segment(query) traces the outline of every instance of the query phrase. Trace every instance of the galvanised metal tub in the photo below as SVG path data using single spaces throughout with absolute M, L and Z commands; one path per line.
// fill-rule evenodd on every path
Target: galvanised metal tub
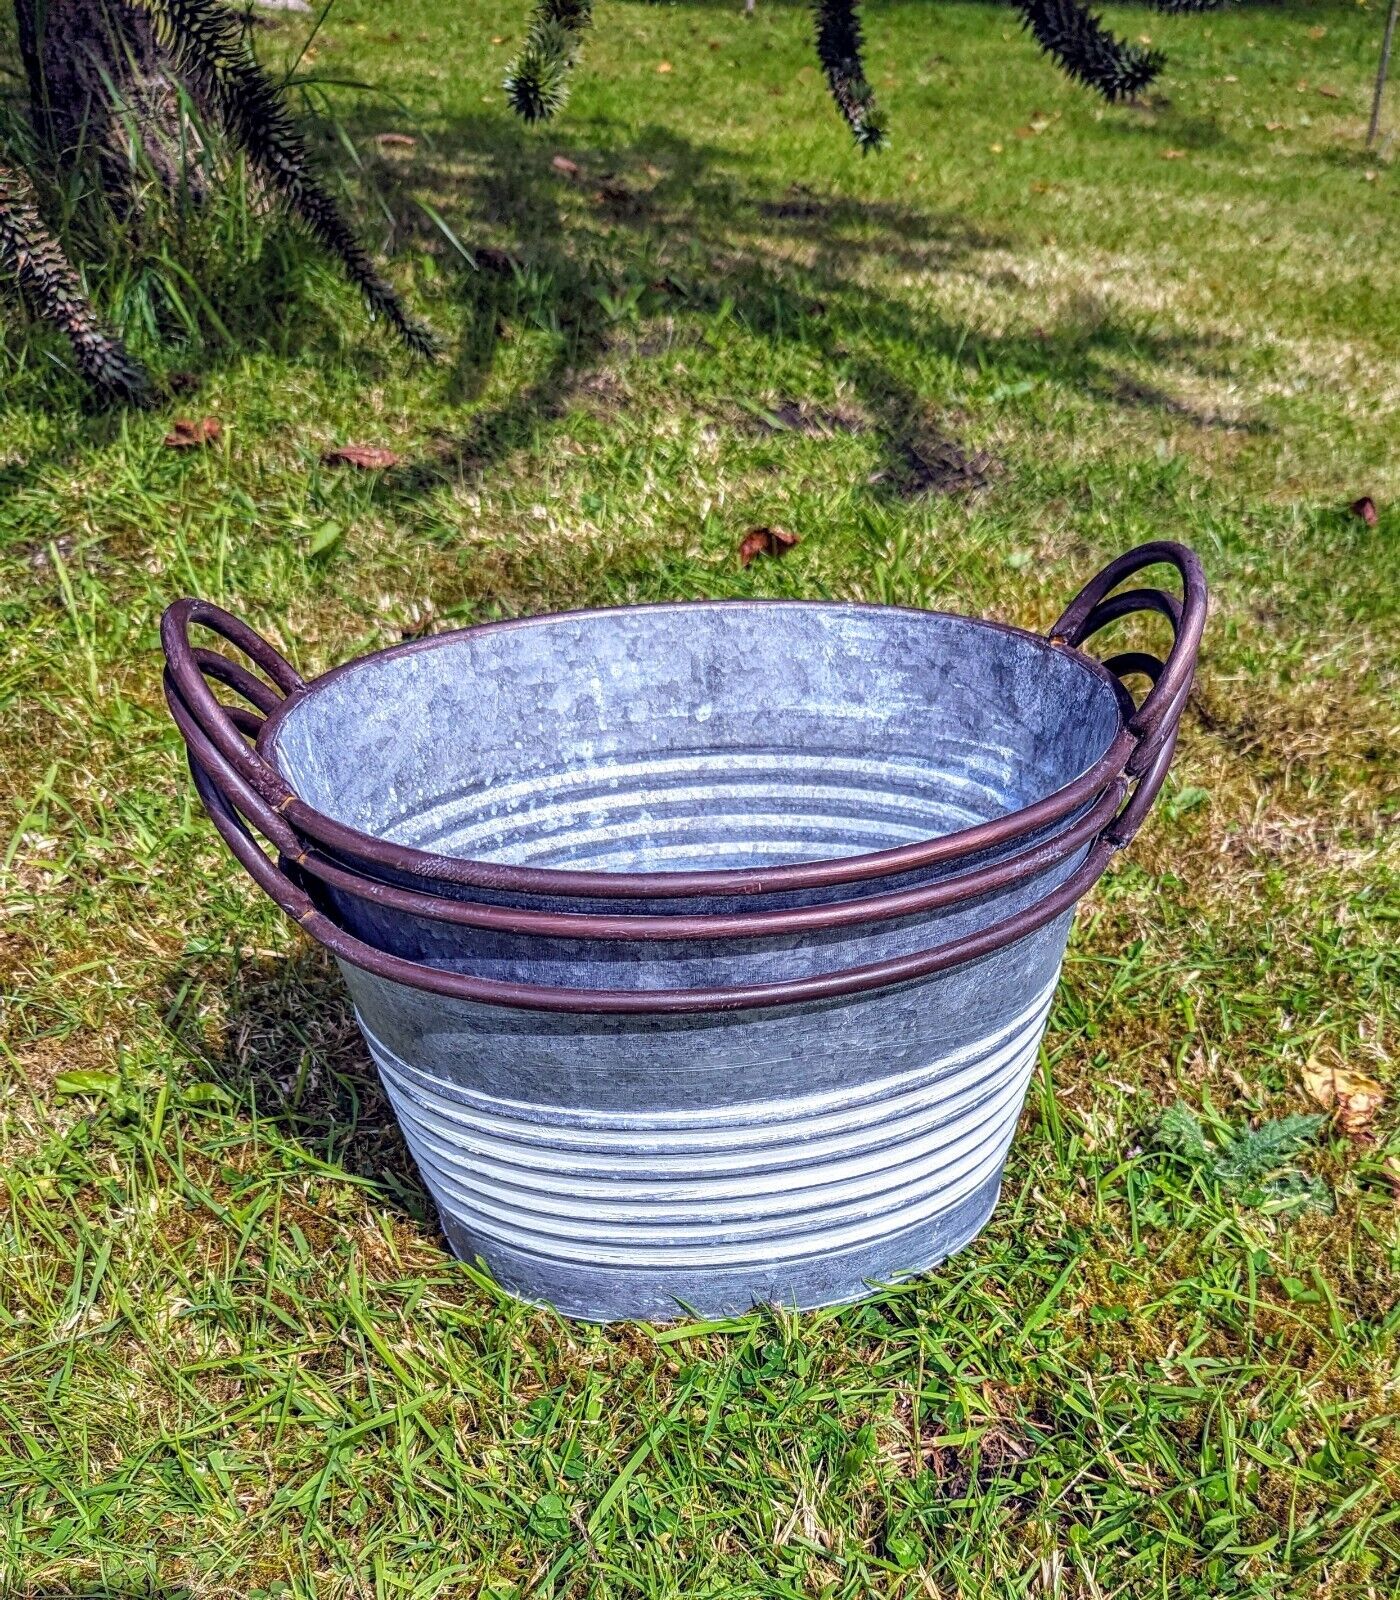
M 805 1307 L 859 1297 L 870 1283 L 929 1267 L 972 1239 L 991 1211 L 1058 975 L 1075 902 L 1141 822 L 1170 761 L 1205 616 L 1205 586 L 1191 553 L 1160 542 L 1115 561 L 1071 605 L 1048 639 L 969 619 L 883 608 L 797 603 L 711 603 L 570 614 L 465 630 L 361 659 L 307 685 L 247 626 L 201 602 L 176 602 L 166 617 L 167 690 L 205 806 L 236 855 L 278 903 L 337 954 L 365 1036 L 455 1251 L 482 1259 L 512 1291 L 588 1319 L 730 1313 L 766 1299 Z M 1078 646 L 1102 625 L 1142 608 L 1168 616 L 1175 640 L 1165 663 L 1137 653 L 1099 664 Z M 209 624 L 263 667 L 272 685 L 187 640 L 190 622 Z M 1110 593 L 1129 573 L 1160 559 L 1179 568 L 1183 602 L 1152 589 Z M 221 707 L 205 677 L 235 688 L 256 710 Z M 1120 680 L 1136 672 L 1153 685 L 1137 708 Z M 274 864 L 253 840 L 249 823 L 279 850 Z

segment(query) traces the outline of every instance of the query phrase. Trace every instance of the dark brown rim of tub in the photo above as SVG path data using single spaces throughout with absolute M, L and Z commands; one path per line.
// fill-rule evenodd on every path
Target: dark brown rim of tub
M 1069 912 L 1101 875 L 1114 854 L 1130 842 L 1163 782 L 1175 749 L 1177 725 L 1171 721 L 1165 739 L 1122 810 L 1094 842 L 1080 866 L 1039 901 L 985 928 L 915 953 L 811 977 L 705 989 L 577 989 L 485 978 L 398 957 L 361 941 L 335 923 L 289 875 L 261 849 L 227 797 L 191 756 L 191 774 L 206 810 L 234 856 L 276 904 L 339 959 L 378 978 L 456 1001 L 539 1012 L 646 1016 L 744 1011 L 825 1001 L 911 982 L 994 953 Z
M 750 895 L 839 886 L 963 860 L 988 849 L 1019 841 L 1094 802 L 1122 776 L 1139 777 L 1153 762 L 1189 688 L 1206 616 L 1207 587 L 1195 553 L 1171 541 L 1153 541 L 1115 559 L 1083 588 L 1046 637 L 1002 623 L 961 617 L 955 619 L 1070 652 L 1084 668 L 1108 682 L 1119 697 L 1125 723 L 1102 756 L 1074 781 L 1029 807 L 957 832 L 887 850 L 814 862 L 716 871 L 620 873 L 526 867 L 447 856 L 378 838 L 327 817 L 298 798 L 265 754 L 281 718 L 317 688 L 362 664 L 437 647 L 457 634 L 447 633 L 409 642 L 343 664 L 308 684 L 270 644 L 240 619 L 204 600 L 175 601 L 162 617 L 161 632 L 170 681 L 192 720 L 239 777 L 308 843 L 329 847 L 349 866 L 409 875 L 422 881 L 493 891 L 568 898 L 679 898 Z M 1117 618 L 1138 611 L 1157 611 L 1171 622 L 1174 643 L 1148 695 L 1136 709 L 1110 667 L 1079 648 L 1088 637 Z M 800 601 L 698 601 L 662 606 L 559 613 L 479 625 L 494 630 L 542 626 L 558 616 L 607 615 L 622 609 L 661 611 L 696 605 L 728 606 L 813 604 Z M 1127 576 L 1162 561 L 1175 567 L 1183 580 L 1182 602 L 1155 588 L 1111 593 Z M 242 652 L 271 682 L 265 682 L 225 656 L 191 645 L 189 628 L 203 624 Z M 226 707 L 210 690 L 210 678 L 228 686 L 257 708 L 258 716 Z
M 190 759 L 238 814 L 256 829 L 303 882 L 309 878 L 361 901 L 446 925 L 467 926 L 520 936 L 562 939 L 669 941 L 757 938 L 858 926 L 926 913 L 1011 888 L 1047 872 L 1089 846 L 1117 816 L 1131 786 L 1127 776 L 1115 780 L 1065 828 L 1012 855 L 930 883 L 894 892 L 773 910 L 718 913 L 643 915 L 544 910 L 446 897 L 364 876 L 309 845 L 239 776 L 198 727 L 167 674 L 165 688 L 171 713 L 185 739 Z M 1159 664 L 1149 659 L 1135 669 L 1155 679 Z

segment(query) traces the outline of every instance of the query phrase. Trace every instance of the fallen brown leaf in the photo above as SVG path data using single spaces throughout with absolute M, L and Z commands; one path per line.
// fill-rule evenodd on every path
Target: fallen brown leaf
M 383 132 L 374 137 L 375 144 L 381 148 L 412 148 L 416 146 L 417 141 L 415 136 L 397 132 Z
M 346 465 L 366 470 L 386 469 L 399 464 L 402 458 L 399 454 L 385 447 L 365 444 L 350 443 L 325 452 L 321 458 L 325 465 Z
M 553 169 L 569 177 L 577 177 L 581 171 L 578 164 L 567 157 L 562 155 L 557 155 L 552 158 L 551 165 Z
M 1370 1122 L 1385 1102 L 1385 1088 L 1373 1079 L 1337 1066 L 1329 1066 L 1309 1061 L 1302 1073 L 1305 1090 L 1318 1105 L 1333 1112 L 1339 1129 L 1352 1140 L 1365 1140 Z
M 1176 160 L 1184 158 L 1185 152 L 1179 149 L 1169 148 L 1161 152 L 1161 158 L 1165 160 Z
M 1371 527 L 1375 527 L 1379 520 L 1377 509 L 1371 496 L 1367 495 L 1359 498 L 1352 502 L 1349 508 L 1354 515 Z
M 1341 91 L 1333 86 L 1318 86 L 1317 92 L 1320 96 L 1331 99 L 1337 99 L 1341 98 Z
M 779 558 L 799 542 L 799 535 L 777 526 L 761 525 L 750 529 L 741 540 L 738 551 L 741 566 L 746 567 L 760 554 Z
M 1307 35 L 1310 39 L 1319 40 L 1326 36 L 1327 28 L 1322 25 L 1317 25 L 1307 29 Z
M 673 70 L 672 63 L 664 60 L 658 63 L 656 70 L 658 74 L 670 74 Z
M 221 434 L 221 425 L 215 417 L 209 416 L 198 420 L 178 419 L 173 421 L 170 432 L 166 435 L 163 442 L 166 447 L 177 449 L 186 449 L 202 447 L 216 442 Z
M 1280 121 L 1270 121 L 1265 123 L 1266 131 L 1276 132 L 1282 130 L 1286 125 Z

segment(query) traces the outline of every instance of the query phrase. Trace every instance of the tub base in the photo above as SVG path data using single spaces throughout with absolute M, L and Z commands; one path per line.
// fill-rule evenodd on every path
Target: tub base
M 1000 1195 L 1001 1171 L 944 1213 L 905 1232 L 848 1250 L 807 1260 L 748 1265 L 729 1269 L 622 1269 L 560 1263 L 522 1252 L 467 1227 L 459 1219 L 439 1210 L 443 1232 L 457 1258 L 484 1264 L 498 1284 L 517 1299 L 550 1306 L 573 1320 L 597 1323 L 633 1320 L 664 1324 L 691 1315 L 707 1319 L 741 1315 L 757 1305 L 772 1304 L 791 1310 L 809 1310 L 866 1299 L 882 1285 L 928 1272 L 971 1243 L 989 1220 Z

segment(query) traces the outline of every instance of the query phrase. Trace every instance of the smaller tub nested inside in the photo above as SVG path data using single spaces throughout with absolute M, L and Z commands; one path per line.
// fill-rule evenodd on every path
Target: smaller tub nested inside
M 758 912 L 890 895 L 1014 855 L 1057 834 L 1092 802 L 1030 834 L 951 860 L 923 860 L 927 843 L 1014 815 L 1054 795 L 1101 761 L 1123 724 L 1118 685 L 1098 664 L 1017 629 L 934 613 L 834 604 L 736 602 L 688 604 L 557 615 L 471 629 L 367 657 L 329 673 L 270 717 L 259 744 L 304 803 L 376 840 L 438 857 L 447 879 L 392 848 L 358 868 L 435 894 L 540 909 L 655 916 Z M 505 979 L 588 988 L 661 988 L 804 976 L 922 948 L 1037 900 L 1074 857 L 1010 889 L 937 913 L 737 943 L 731 938 L 658 947 L 654 940 L 598 942 L 524 937 L 390 913 L 356 895 L 331 895 L 339 918 L 370 942 L 404 956 Z
M 343 858 L 368 879 L 489 905 L 636 920 L 637 936 L 503 930 L 418 914 L 308 879 L 305 885 L 343 928 L 376 948 L 432 967 L 525 984 L 607 991 L 701 989 L 809 978 L 912 954 L 983 929 L 1041 901 L 1081 863 L 1116 771 L 1034 832 L 997 842 L 995 823 L 1048 800 L 1103 762 L 1125 724 L 1121 690 L 1111 673 L 1077 652 L 998 624 L 891 608 L 749 601 L 650 607 L 534 618 L 437 637 L 350 663 L 292 695 L 269 717 L 257 745 L 303 802 L 385 846 Z M 361 1024 L 455 1249 L 484 1259 L 507 1287 L 586 1318 L 726 1313 L 765 1299 L 806 1306 L 859 1296 L 868 1282 L 930 1266 L 973 1236 L 991 1210 L 1060 967 L 1072 909 L 981 959 L 864 992 L 747 1009 L 631 1015 L 541 1013 L 429 994 L 342 961 Z M 1045 865 L 1002 886 L 913 911 L 898 897 L 1045 846 Z M 929 843 L 989 824 L 984 848 L 955 858 Z M 719 914 L 736 922 L 684 930 L 685 919 Z

